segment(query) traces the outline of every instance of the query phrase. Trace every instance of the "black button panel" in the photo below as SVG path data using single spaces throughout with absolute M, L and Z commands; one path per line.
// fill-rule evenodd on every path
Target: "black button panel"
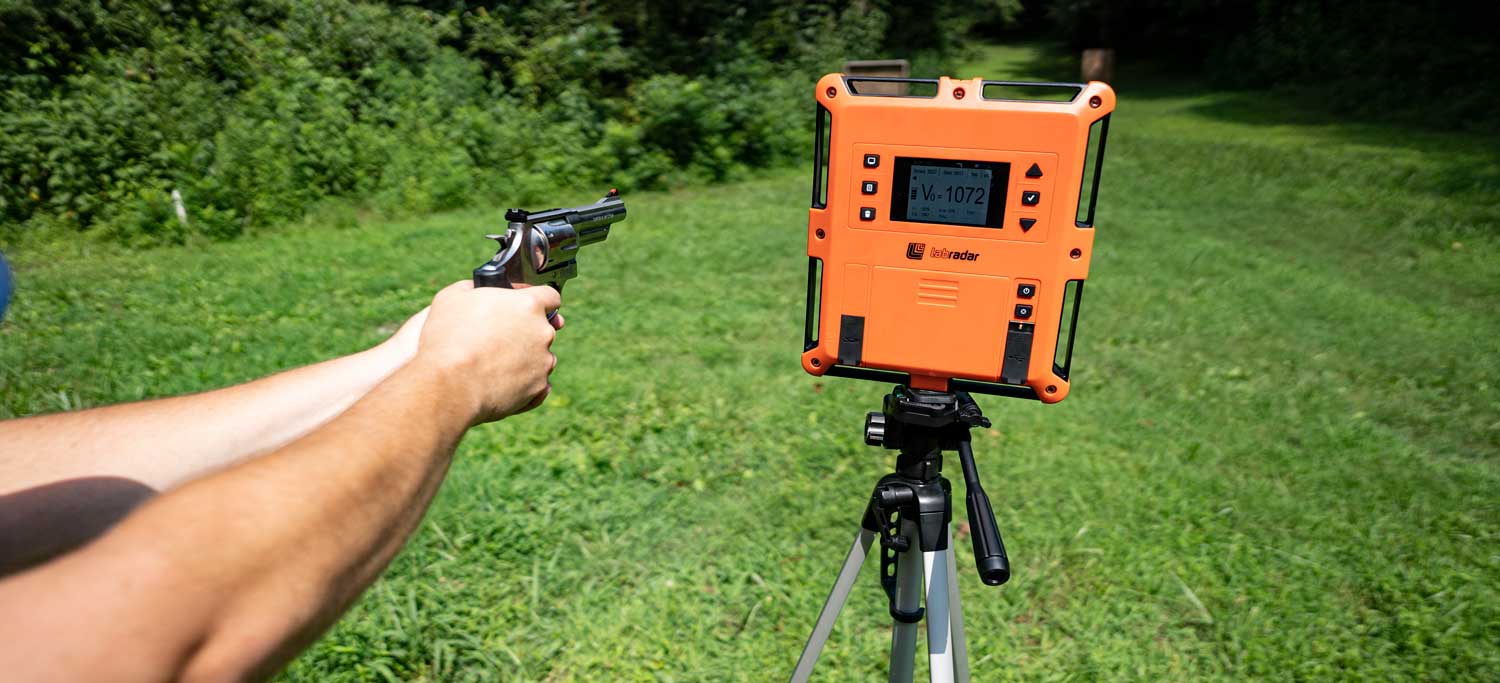
M 1023 233 L 1027 232 L 1037 223 L 1037 218 L 1023 217 L 1018 220 Z
M 863 164 L 865 168 L 878 168 L 880 161 L 880 156 L 877 154 L 865 154 L 863 158 Z
M 872 207 L 861 207 L 859 215 L 861 221 L 873 221 L 876 217 L 876 210 Z
M 865 195 L 873 195 L 877 193 L 878 187 L 878 182 L 870 180 L 864 180 L 861 185 L 861 193 Z
M 1033 284 L 1026 283 L 1018 284 L 1017 291 L 1017 297 L 1023 299 L 1031 299 L 1035 294 L 1036 289 Z
M 1031 318 L 1033 307 L 1028 304 L 1019 304 L 1015 306 L 1014 313 L 1015 313 L 1014 317 L 1018 319 L 1025 320 Z
M 1040 200 L 1040 191 L 1027 190 L 1022 192 L 1022 204 L 1026 206 L 1036 206 Z

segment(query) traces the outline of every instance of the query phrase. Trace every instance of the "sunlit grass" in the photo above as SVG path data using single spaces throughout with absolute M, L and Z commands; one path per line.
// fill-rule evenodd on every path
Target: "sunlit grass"
M 1057 406 L 982 398 L 996 428 L 977 435 L 976 449 L 1014 564 L 1015 578 L 1000 590 L 980 585 L 962 544 L 959 565 L 976 680 L 1500 680 L 1500 502 L 1500 364 L 1493 341 L 1500 333 L 1500 174 L 1493 142 L 1324 119 L 1263 95 L 1211 91 L 1122 70 L 1070 398 Z M 805 376 L 799 368 L 808 172 L 798 168 L 743 184 L 627 197 L 631 217 L 582 259 L 582 279 L 569 285 L 555 396 L 535 414 L 472 432 L 421 533 L 348 617 L 283 675 L 284 680 L 766 681 L 788 674 L 888 455 L 860 444 L 860 426 L 887 386 Z M 0 333 L 0 415 L 26 414 L 210 388 L 361 348 L 488 255 L 482 236 L 499 216 L 476 211 L 333 230 L 295 229 L 242 242 L 121 254 L 95 245 L 14 254 L 20 298 Z M 868 569 L 819 667 L 819 681 L 867 681 L 882 678 L 888 640 L 884 599 Z M 961 76 L 1068 79 L 1070 64 L 1027 47 L 991 50 Z

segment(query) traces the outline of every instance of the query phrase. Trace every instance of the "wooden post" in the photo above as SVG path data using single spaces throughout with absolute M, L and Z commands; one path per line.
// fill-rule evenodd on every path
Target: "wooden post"
M 1084 49 L 1081 62 L 1081 77 L 1084 82 L 1094 81 L 1109 82 L 1113 79 L 1114 61 L 1114 50 L 1105 48 Z
M 886 77 L 905 78 L 909 77 L 909 61 L 902 59 L 893 60 L 853 60 L 845 63 L 843 73 L 850 78 L 867 77 Z M 858 91 L 862 94 L 889 95 L 908 95 L 907 83 L 879 83 L 869 82 L 858 85 Z

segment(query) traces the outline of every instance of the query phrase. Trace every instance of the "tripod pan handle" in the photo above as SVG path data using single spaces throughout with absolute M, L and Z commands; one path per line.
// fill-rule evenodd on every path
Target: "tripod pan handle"
M 981 579 L 986 585 L 997 586 L 1006 582 L 1011 577 L 1008 559 L 988 497 L 981 485 L 970 442 L 965 438 L 957 444 L 967 491 L 966 500 L 976 566 Z
M 1011 577 L 1008 559 L 989 500 L 985 492 L 977 486 L 970 486 L 967 492 L 966 500 L 976 566 L 981 579 L 986 585 L 997 586 L 1006 582 Z

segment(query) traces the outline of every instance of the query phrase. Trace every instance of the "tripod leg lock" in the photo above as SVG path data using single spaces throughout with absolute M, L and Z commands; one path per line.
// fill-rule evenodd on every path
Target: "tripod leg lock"
M 881 585 L 887 595 L 890 615 L 897 623 L 919 623 L 925 617 L 925 609 L 919 607 L 910 612 L 897 608 L 897 564 L 901 553 L 947 550 L 947 535 L 942 531 L 950 520 L 949 501 L 950 492 L 946 480 L 939 478 L 927 482 L 913 481 L 892 475 L 882 479 L 874 491 L 866 511 L 863 527 L 878 533 L 881 550 Z M 913 521 L 916 525 L 910 533 L 902 533 L 902 521 Z
M 899 552 L 888 545 L 882 542 L 881 559 L 881 586 L 887 595 L 889 613 L 894 620 L 901 623 L 919 623 L 925 615 L 925 608 L 919 607 L 911 612 L 898 609 L 897 604 L 897 565 Z M 900 540 L 905 541 L 904 537 L 896 537 Z

